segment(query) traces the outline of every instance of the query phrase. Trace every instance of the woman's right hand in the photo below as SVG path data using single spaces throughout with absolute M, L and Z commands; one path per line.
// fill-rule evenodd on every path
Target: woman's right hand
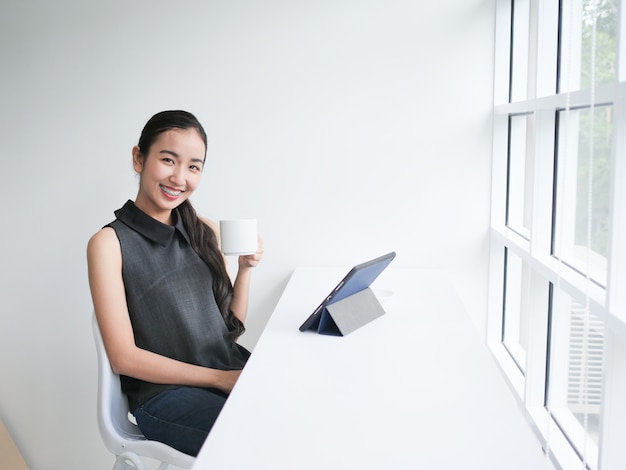
M 241 373 L 241 370 L 230 370 L 226 371 L 222 370 L 217 370 L 216 377 L 216 388 L 225 393 L 229 393 L 231 392 Z

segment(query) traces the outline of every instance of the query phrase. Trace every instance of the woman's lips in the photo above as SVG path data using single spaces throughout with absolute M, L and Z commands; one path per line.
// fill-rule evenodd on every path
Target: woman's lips
M 171 199 L 175 199 L 179 197 L 182 193 L 183 191 L 161 185 L 160 186 L 161 191 L 167 196 L 165 197 L 167 197 Z

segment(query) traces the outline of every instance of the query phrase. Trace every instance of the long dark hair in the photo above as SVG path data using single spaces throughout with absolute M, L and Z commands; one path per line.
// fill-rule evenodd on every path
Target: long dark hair
M 233 288 L 230 278 L 228 274 L 223 256 L 218 248 L 217 237 L 213 230 L 199 219 L 195 210 L 188 199 L 178 206 L 177 210 L 189 235 L 192 247 L 211 270 L 213 281 L 212 286 L 217 305 L 228 329 L 230 339 L 234 341 L 245 331 L 244 325 L 232 312 L 230 308 L 232 298 Z M 138 144 L 141 154 L 146 158 L 153 143 L 162 132 L 173 129 L 196 129 L 205 144 L 205 157 L 206 159 L 207 136 L 201 124 L 194 115 L 186 111 L 175 110 L 157 113 L 147 122 L 142 131 Z

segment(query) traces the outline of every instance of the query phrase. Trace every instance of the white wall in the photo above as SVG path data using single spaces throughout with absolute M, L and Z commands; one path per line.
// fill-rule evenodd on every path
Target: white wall
M 192 199 L 200 213 L 212 218 L 258 216 L 266 244 L 265 260 L 255 273 L 249 329 L 243 341 L 252 348 L 295 266 L 304 264 L 349 266 L 393 249 L 399 253 L 394 266 L 450 268 L 477 327 L 483 331 L 486 300 L 493 31 L 492 0 L 454 0 L 443 2 L 340 0 L 250 0 L 146 1 L 23 0 L 0 3 L 0 136 L 3 214 L 0 236 L 0 414 L 32 469 L 109 469 L 113 460 L 100 442 L 95 419 L 96 362 L 90 327 L 91 304 L 86 277 L 85 245 L 90 235 L 113 218 L 112 211 L 136 195 L 136 180 L 131 167 L 130 150 L 148 116 L 165 108 L 183 108 L 194 112 L 205 125 L 210 141 L 203 185 Z

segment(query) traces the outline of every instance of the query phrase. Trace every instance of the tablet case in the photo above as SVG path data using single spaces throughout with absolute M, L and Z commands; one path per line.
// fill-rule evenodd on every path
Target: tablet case
M 327 335 L 344 336 L 383 315 L 385 312 L 371 288 L 366 288 L 346 298 L 325 307 L 322 313 L 318 329 L 318 333 Z

